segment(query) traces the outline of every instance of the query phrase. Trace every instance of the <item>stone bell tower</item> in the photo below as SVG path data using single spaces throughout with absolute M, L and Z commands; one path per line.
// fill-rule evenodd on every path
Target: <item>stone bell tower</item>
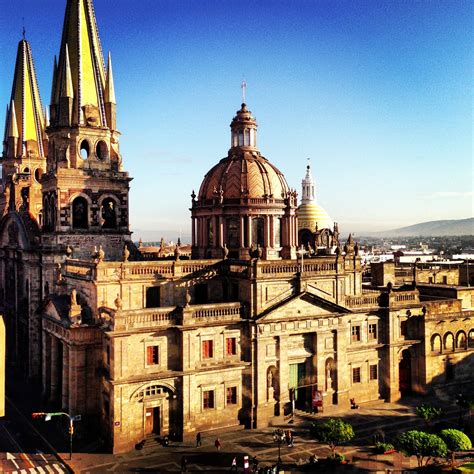
M 119 149 L 119 133 L 116 126 L 116 103 L 110 54 L 105 68 L 92 0 L 68 0 L 65 16 L 59 58 L 54 64 L 52 91 L 50 109 L 51 122 L 47 130 L 49 145 L 46 172 L 43 178 L 43 245 L 54 247 L 73 247 L 75 256 L 89 256 L 94 247 L 102 246 L 106 259 L 117 259 L 122 253 L 124 244 L 130 241 L 128 196 L 130 177 L 122 168 L 122 160 Z

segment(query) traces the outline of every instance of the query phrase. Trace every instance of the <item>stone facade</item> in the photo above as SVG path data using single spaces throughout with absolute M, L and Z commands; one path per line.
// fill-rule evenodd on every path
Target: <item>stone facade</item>
M 331 229 L 306 229 L 311 240 L 298 242 L 297 195 L 287 184 L 284 177 L 256 148 L 256 123 L 244 103 L 231 124 L 231 148 L 227 157 L 208 172 L 197 196 L 192 193 L 192 259 L 182 258 L 178 245 L 172 260 L 160 257 L 159 252 L 143 252 L 130 241 L 128 206 L 129 177 L 122 167 L 115 124 L 115 99 L 110 58 L 105 72 L 91 0 L 68 0 L 61 51 L 54 76 L 45 173 L 41 179 L 42 207 L 37 216 L 27 208 L 9 206 L 0 223 L 0 304 L 6 320 L 8 363 L 32 382 L 40 383 L 45 407 L 82 415 L 83 422 L 94 424 L 114 453 L 125 452 L 150 435 L 194 436 L 196 432 L 239 425 L 250 429 L 281 420 L 295 409 L 312 410 L 315 396 L 322 397 L 324 410 L 349 407 L 350 398 L 362 403 L 383 399 L 393 401 L 413 391 L 424 393 L 472 383 L 472 358 L 474 343 L 472 296 L 470 289 L 426 284 L 397 284 L 397 268 L 381 266 L 374 274 L 373 286 L 364 287 L 358 247 L 351 236 L 341 245 L 337 224 Z M 87 54 L 96 67 L 89 71 L 94 80 L 87 82 L 78 65 Z M 19 134 L 9 125 L 3 161 L 22 158 L 10 156 L 9 142 Z M 90 50 L 84 52 L 85 44 L 67 40 L 87 30 Z

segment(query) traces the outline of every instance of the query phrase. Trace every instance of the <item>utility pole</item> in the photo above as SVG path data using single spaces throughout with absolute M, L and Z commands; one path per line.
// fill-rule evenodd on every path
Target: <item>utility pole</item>
M 44 421 L 50 421 L 52 417 L 57 416 L 66 416 L 69 421 L 69 429 L 68 427 L 69 435 L 69 443 L 70 455 L 69 459 L 72 460 L 73 446 L 74 425 L 74 421 L 81 421 L 81 415 L 72 416 L 65 412 L 50 412 L 52 413 L 44 412 L 36 412 L 32 414 L 32 419 L 44 419 Z

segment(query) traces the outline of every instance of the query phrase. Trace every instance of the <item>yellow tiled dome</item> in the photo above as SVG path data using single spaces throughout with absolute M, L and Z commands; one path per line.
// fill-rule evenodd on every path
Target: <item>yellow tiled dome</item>
M 314 202 L 310 203 L 301 204 L 297 210 L 298 222 L 298 230 L 305 229 L 305 228 L 314 231 L 317 223 L 318 229 L 328 228 L 332 229 L 334 224 L 329 216 L 325 210 L 320 206 Z

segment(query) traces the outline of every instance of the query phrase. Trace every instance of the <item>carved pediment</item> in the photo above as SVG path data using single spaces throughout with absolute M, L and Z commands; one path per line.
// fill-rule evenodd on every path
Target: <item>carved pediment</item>
M 298 295 L 293 296 L 268 309 L 260 315 L 258 319 L 263 319 L 267 321 L 293 319 L 301 319 L 319 317 L 339 313 L 349 313 L 350 311 L 345 308 L 311 293 L 307 292 L 303 292 Z
M 44 307 L 43 312 L 44 315 L 52 319 L 59 321 L 61 321 L 61 317 L 55 305 L 52 300 L 49 300 Z

